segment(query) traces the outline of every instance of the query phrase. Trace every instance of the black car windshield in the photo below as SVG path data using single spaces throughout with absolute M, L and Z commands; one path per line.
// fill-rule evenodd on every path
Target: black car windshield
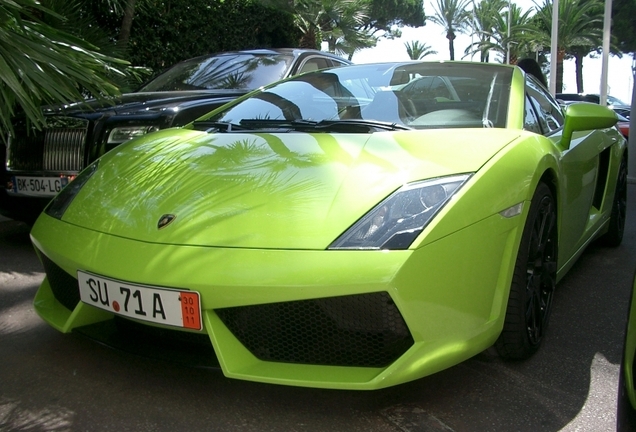
M 185 61 L 177 64 L 148 83 L 138 91 L 143 92 L 199 90 L 212 90 L 233 89 L 247 91 L 252 90 L 284 78 L 293 60 L 293 56 L 282 54 L 241 54 L 223 54 L 215 56 L 201 57 Z
M 211 122 L 239 125 L 266 125 L 268 120 L 279 127 L 284 124 L 281 120 L 289 121 L 290 128 L 300 120 L 309 122 L 336 121 L 374 121 L 398 125 L 414 129 L 434 128 L 505 127 L 507 117 L 509 98 L 513 68 L 494 64 L 456 63 L 448 62 L 414 63 L 410 62 L 358 65 L 301 75 L 273 86 L 229 107 L 230 108 L 204 119 Z
M 613 105 L 621 105 L 628 106 L 631 105 L 615 97 L 607 95 L 607 103 Z

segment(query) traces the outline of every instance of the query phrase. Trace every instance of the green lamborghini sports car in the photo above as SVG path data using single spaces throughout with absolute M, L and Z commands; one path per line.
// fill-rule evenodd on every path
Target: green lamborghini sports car
M 170 351 L 185 359 L 196 345 L 219 365 L 226 377 L 280 384 L 343 389 L 377 389 L 416 379 L 455 365 L 493 346 L 505 360 L 531 357 L 545 337 L 555 286 L 590 242 L 599 239 L 612 246 L 621 243 L 625 218 L 627 148 L 613 111 L 600 105 L 577 103 L 563 109 L 540 83 L 515 66 L 464 62 L 401 62 L 350 66 L 304 74 L 258 90 L 213 111 L 184 127 L 158 131 L 124 144 L 90 165 L 49 204 L 32 229 L 32 240 L 47 274 L 34 300 L 38 315 L 62 332 L 78 331 L 110 344 L 134 336 L 156 348 L 171 340 Z

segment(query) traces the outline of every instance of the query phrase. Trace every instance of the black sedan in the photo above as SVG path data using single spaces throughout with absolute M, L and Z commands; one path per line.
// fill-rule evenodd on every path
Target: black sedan
M 347 60 L 326 52 L 304 49 L 261 49 L 220 53 L 191 59 L 175 65 L 146 84 L 136 92 L 125 94 L 109 104 L 92 100 L 61 106 L 44 108 L 48 126 L 42 131 L 32 130 L 24 119 L 17 118 L 14 122 L 15 136 L 9 137 L 7 147 L 0 145 L 0 185 L 0 214 L 30 223 L 34 221 L 49 200 L 54 196 L 88 164 L 121 143 L 155 130 L 184 125 L 217 107 L 262 86 L 296 74 L 351 64 Z
M 561 101 L 568 102 L 587 102 L 599 104 L 600 102 L 600 94 L 571 93 L 557 93 L 556 98 Z M 615 97 L 607 95 L 607 105 L 611 107 L 618 114 L 628 119 L 630 118 L 631 105 Z

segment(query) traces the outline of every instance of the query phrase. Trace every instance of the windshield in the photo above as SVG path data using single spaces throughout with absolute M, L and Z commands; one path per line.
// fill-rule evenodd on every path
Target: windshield
M 217 56 L 196 58 L 179 63 L 157 77 L 139 90 L 141 92 L 232 89 L 249 91 L 282 79 L 286 77 L 286 73 L 293 61 L 293 56 L 281 54 L 223 54 Z
M 607 95 L 607 101 L 609 105 L 624 105 L 626 106 L 630 104 L 628 104 L 617 98 L 612 96 Z
M 414 129 L 449 127 L 504 127 L 506 122 L 511 81 L 513 69 L 505 66 L 459 63 L 411 63 L 391 64 L 383 64 L 350 66 L 302 75 L 274 86 L 238 103 L 206 120 L 220 123 L 247 124 L 259 119 L 259 123 L 287 121 L 374 121 L 400 125 Z

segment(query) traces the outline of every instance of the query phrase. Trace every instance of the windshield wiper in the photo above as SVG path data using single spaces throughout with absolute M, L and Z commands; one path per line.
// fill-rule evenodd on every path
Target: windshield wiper
M 411 130 L 409 127 L 395 123 L 361 119 L 341 119 L 316 121 L 303 119 L 293 120 L 265 119 L 245 119 L 240 122 L 240 126 L 246 126 L 251 129 L 267 128 L 284 129 L 297 131 L 328 132 L 355 133 L 370 133 L 380 131 Z
M 250 130 L 249 129 L 241 125 L 229 122 L 215 121 L 204 121 L 197 121 L 193 122 L 193 128 L 196 130 L 204 131 L 208 133 L 225 132 L 230 132 Z
M 319 123 L 315 121 L 300 119 L 293 120 L 279 119 L 244 119 L 240 121 L 240 125 L 252 130 L 261 129 L 274 129 L 303 130 L 306 128 L 312 129 Z
M 411 128 L 401 124 L 376 120 L 356 119 L 339 119 L 335 120 L 324 120 L 317 123 L 316 128 L 336 132 L 369 133 L 379 131 L 413 130 Z
M 224 132 L 266 131 L 281 132 L 295 131 L 306 132 L 366 133 L 371 133 L 381 131 L 412 130 L 413 129 L 401 124 L 374 120 L 356 119 L 341 119 L 316 121 L 301 119 L 294 120 L 276 119 L 243 119 L 238 124 L 234 123 L 214 121 L 196 121 L 192 124 L 195 130 L 201 130 L 209 133 Z

